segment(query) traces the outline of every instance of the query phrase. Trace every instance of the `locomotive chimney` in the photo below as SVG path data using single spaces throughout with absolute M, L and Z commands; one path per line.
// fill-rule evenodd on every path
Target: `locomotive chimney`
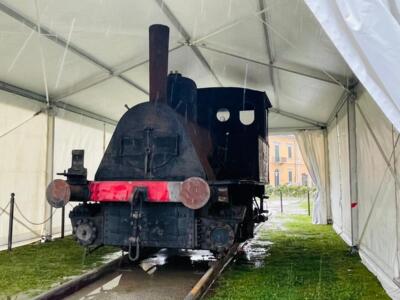
M 150 84 L 149 88 L 150 92 L 150 102 L 155 102 L 166 103 L 167 99 L 167 85 L 168 65 L 169 31 L 169 27 L 162 25 L 158 24 L 150 25 L 149 32 L 149 62 Z

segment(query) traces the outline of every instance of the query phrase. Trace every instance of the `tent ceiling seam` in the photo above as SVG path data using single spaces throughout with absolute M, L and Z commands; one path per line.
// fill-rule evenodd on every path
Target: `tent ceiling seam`
M 84 82 L 79 86 L 75 89 L 64 92 L 54 96 L 53 101 L 57 102 L 71 96 L 83 91 L 100 84 L 105 81 L 113 78 L 135 69 L 149 62 L 149 58 L 141 61 L 134 64 L 128 62 L 120 64 L 113 68 L 113 72 L 110 74 L 106 74 L 102 76 L 97 76 L 100 78 L 93 81 L 91 78 L 90 78 Z M 173 48 L 169 49 L 169 53 L 170 53 L 183 47 L 185 45 L 181 44 Z M 146 89 L 146 93 L 148 96 L 148 92 Z M 128 60 L 132 61 L 133 59 Z
M 267 67 L 290 73 L 316 80 L 324 82 L 338 86 L 342 88 L 343 88 L 343 86 L 337 82 L 341 82 L 339 80 L 335 81 L 317 76 L 293 69 L 277 65 L 276 63 L 274 64 L 263 62 L 250 58 L 235 54 L 209 46 L 203 43 L 203 44 L 197 46 L 201 48 L 217 53 L 235 58 L 253 63 Z
M 46 97 L 40 94 L 5 82 L 0 80 L 0 90 L 16 95 L 21 96 L 29 100 L 39 102 L 45 105 L 47 104 Z M 116 125 L 117 121 L 88 111 L 72 105 L 60 101 L 56 103 L 52 103 L 55 107 L 74 113 L 102 122 L 112 125 Z
M 302 127 L 275 127 L 269 128 L 269 132 L 271 133 L 280 132 L 286 132 L 290 133 L 299 131 L 308 130 L 321 130 L 321 127 L 315 126 L 304 126 Z
M 272 47 L 268 28 L 266 24 L 268 20 L 268 13 L 265 9 L 265 7 L 264 0 L 259 0 L 259 10 L 264 12 L 261 15 L 262 21 L 263 19 L 262 25 L 264 33 L 265 41 L 267 50 L 267 54 L 269 59 L 269 63 L 271 66 L 274 65 L 274 59 L 272 53 Z M 278 88 L 275 81 L 275 75 L 274 68 L 270 67 L 269 70 L 271 81 L 273 88 L 275 98 L 276 106 L 279 110 L 280 104 L 280 99 L 279 95 Z
M 108 66 L 87 52 L 81 49 L 72 43 L 70 41 L 69 43 L 60 35 L 52 31 L 46 27 L 40 24 L 40 27 L 27 17 L 16 11 L 0 1 L 0 11 L 1 11 L 12 18 L 30 28 L 38 33 L 43 36 L 62 47 L 66 48 L 80 57 L 89 62 L 102 69 L 111 75 L 113 74 L 113 70 Z M 148 92 L 137 84 L 120 74 L 116 76 L 116 77 L 121 79 L 135 88 L 143 92 L 148 94 Z
M 324 128 L 326 127 L 326 123 L 321 122 L 304 117 L 296 114 L 292 113 L 279 109 L 274 108 L 270 108 L 269 111 L 274 113 L 279 114 L 283 116 L 297 120 L 302 122 L 307 123 L 320 128 Z
M 191 38 L 190 36 L 168 6 L 165 4 L 163 0 L 155 0 L 155 1 L 159 6 L 161 10 L 168 19 L 172 24 L 179 32 L 181 34 L 185 41 L 185 45 L 189 46 L 192 50 L 195 55 L 200 61 L 203 65 L 210 73 L 214 78 L 220 86 L 224 86 L 220 80 L 213 69 L 204 56 L 200 51 L 197 46 L 191 43 Z

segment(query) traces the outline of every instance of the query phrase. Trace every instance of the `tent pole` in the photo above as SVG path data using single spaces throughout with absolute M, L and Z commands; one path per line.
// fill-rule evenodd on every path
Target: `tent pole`
M 349 177 L 350 191 L 350 205 L 349 209 L 351 210 L 351 244 L 353 249 L 358 249 L 359 240 L 358 203 L 358 194 L 357 171 L 357 156 L 356 133 L 356 98 L 354 94 L 348 98 L 347 104 L 348 110 L 347 114 L 348 122 L 348 136 L 349 158 L 349 171 L 350 179 Z
M 396 132 L 394 125 L 392 123 L 392 135 L 393 159 L 394 179 L 395 194 L 394 192 L 395 197 L 396 219 L 396 249 L 397 267 L 397 271 L 400 267 L 400 234 L 399 230 L 400 222 L 400 207 L 399 202 L 398 191 L 399 187 L 397 179 L 397 164 L 396 149 L 399 136 L 399 134 L 397 134 L 397 138 L 395 138 Z M 399 282 L 400 278 L 400 274 L 398 273 L 394 275 L 396 276 L 395 281 Z
M 329 161 L 329 157 L 328 136 L 328 130 L 326 127 L 323 131 L 324 141 L 324 150 L 325 170 L 325 188 L 327 208 L 327 223 L 329 224 L 333 224 L 332 217 L 331 201 L 330 192 L 330 182 L 329 177 L 330 171 L 329 166 L 330 168 Z
M 53 179 L 54 154 L 54 145 L 55 123 L 55 112 L 52 106 L 48 106 L 47 111 L 47 125 L 46 148 L 46 179 L 45 177 L 46 187 Z M 44 219 L 49 219 L 44 225 L 42 237 L 47 241 L 52 240 L 53 230 L 52 226 L 53 220 L 52 216 L 53 214 L 53 210 L 51 206 L 45 201 L 44 205 L 45 205 Z

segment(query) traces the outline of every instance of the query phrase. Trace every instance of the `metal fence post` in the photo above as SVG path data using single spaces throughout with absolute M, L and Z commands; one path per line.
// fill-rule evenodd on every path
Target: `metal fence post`
M 282 191 L 280 191 L 280 205 L 281 213 L 283 213 L 283 198 Z
M 9 222 L 8 241 L 8 251 L 10 251 L 12 250 L 12 246 L 13 228 L 14 208 L 15 197 L 15 193 L 11 193 L 10 204 L 9 218 Z
M 308 211 L 308 216 L 312 215 L 311 214 L 310 211 L 310 191 L 308 187 L 307 192 L 307 197 Z
M 61 238 L 64 238 L 65 230 L 65 206 L 62 207 L 61 218 Z

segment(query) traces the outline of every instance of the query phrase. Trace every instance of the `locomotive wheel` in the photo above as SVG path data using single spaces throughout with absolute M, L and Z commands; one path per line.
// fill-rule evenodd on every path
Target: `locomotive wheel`
M 74 230 L 75 235 L 79 243 L 83 246 L 88 246 L 92 244 L 95 240 L 97 236 L 97 229 L 93 223 L 87 219 L 81 219 L 77 221 L 76 226 Z
M 235 235 L 234 237 L 234 232 L 231 226 L 227 224 L 219 222 L 218 223 L 211 225 L 206 232 L 205 236 L 209 245 L 211 245 L 211 249 L 216 251 L 221 252 L 228 250 L 230 246 L 234 243 Z

